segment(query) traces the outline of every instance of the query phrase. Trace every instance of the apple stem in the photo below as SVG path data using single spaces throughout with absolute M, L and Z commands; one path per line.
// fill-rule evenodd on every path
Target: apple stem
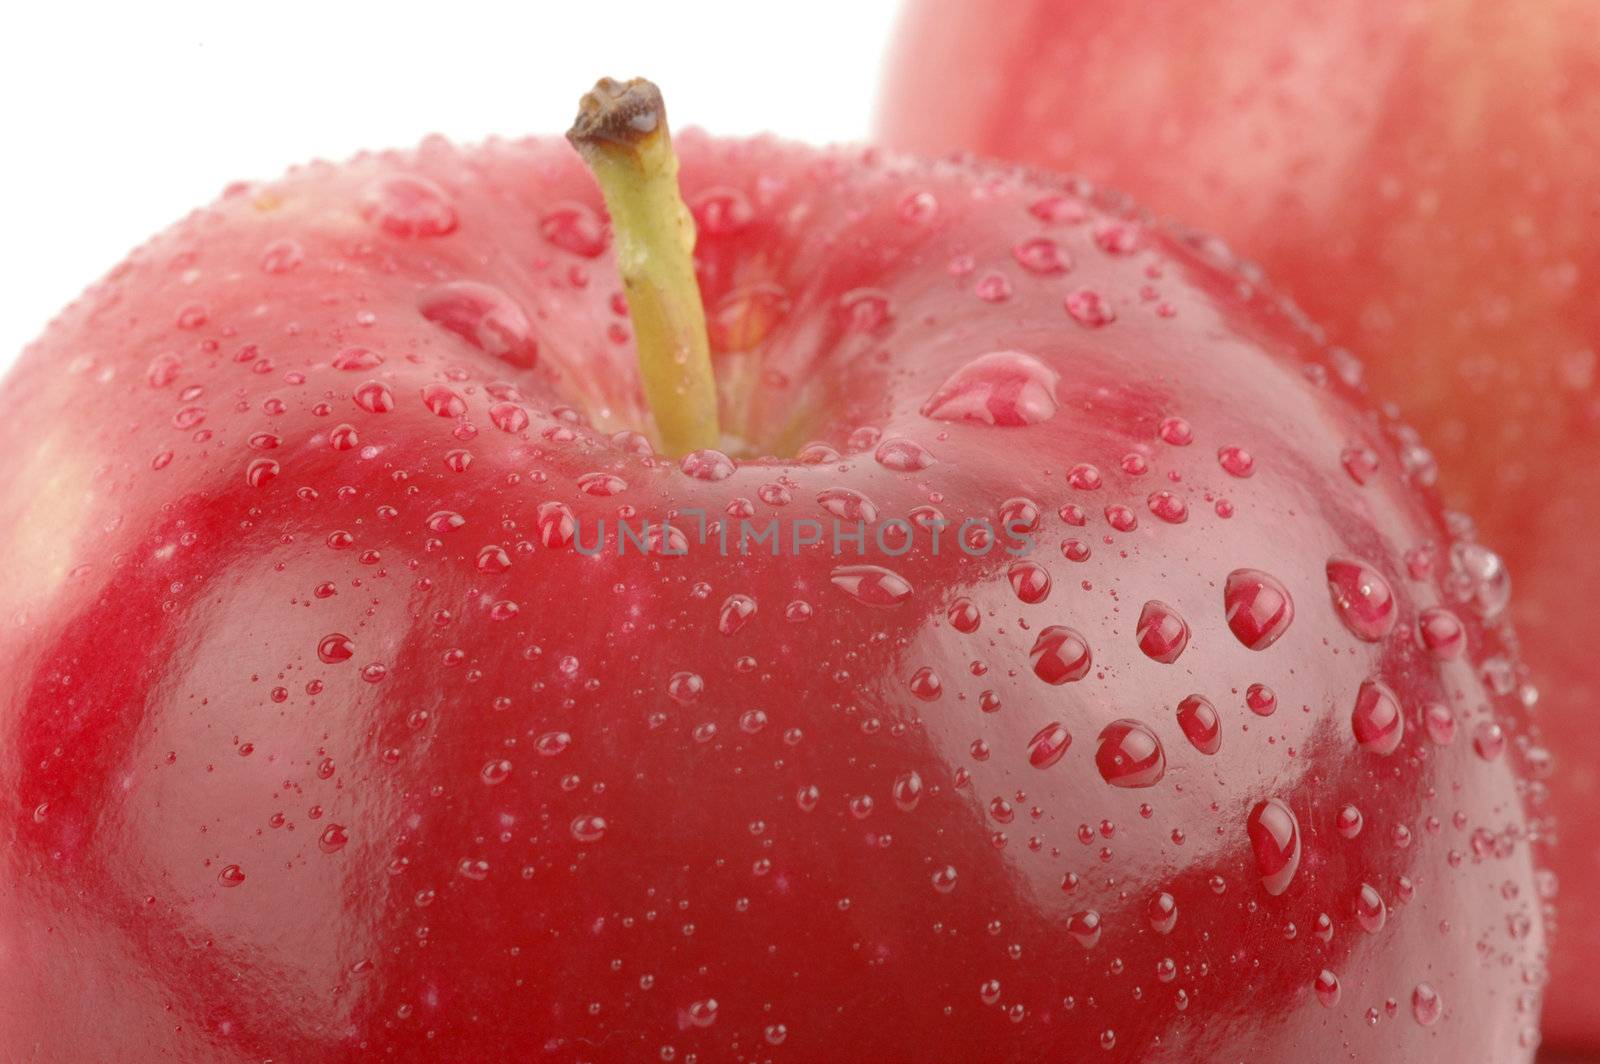
M 704 308 L 694 268 L 695 225 L 677 187 L 678 166 L 659 89 L 649 80 L 637 79 L 622 83 L 605 77 L 581 99 L 578 116 L 567 135 L 597 179 L 611 219 L 616 245 L 616 257 L 633 325 L 645 397 L 654 416 L 663 450 L 673 456 L 719 445 L 717 391 L 711 363 Z

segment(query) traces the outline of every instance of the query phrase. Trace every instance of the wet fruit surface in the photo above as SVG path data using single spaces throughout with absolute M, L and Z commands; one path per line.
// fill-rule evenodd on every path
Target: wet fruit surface
M 1211 256 L 1077 193 L 1007 173 L 680 135 L 686 198 L 701 222 L 698 258 L 729 434 L 723 449 L 655 457 L 598 194 L 565 143 L 427 144 L 237 189 L 141 249 L 61 316 L 6 383 L 0 430 L 0 824 L 1 1042 L 40 1062 L 136 1056 L 196 1062 L 406 1060 L 1520 1059 L 1532 1053 L 1545 908 L 1522 803 L 1538 742 L 1518 697 L 1494 555 L 1462 540 L 1398 460 L 1408 436 L 1340 381 L 1335 355 Z M 1379 459 L 1362 482 L 1345 470 L 1352 445 Z
M 1137 198 L 1158 213 L 1215 232 L 1355 355 L 1329 367 L 1400 405 L 1434 455 L 1443 496 L 1478 521 L 1480 538 L 1503 553 L 1518 590 L 1512 607 L 1549 744 L 1563 754 L 1538 812 L 1564 896 L 1544 1023 L 1548 1043 L 1600 1052 L 1600 1009 L 1595 1008 L 1591 971 L 1600 946 L 1600 917 L 1588 899 L 1600 891 L 1600 734 L 1591 724 L 1600 693 L 1595 610 L 1600 584 L 1593 543 L 1600 520 L 1600 300 L 1600 51 L 1600 8 L 1587 0 L 1364 0 L 1331 4 L 1293 0 L 1033 0 L 996 6 L 919 0 L 903 18 L 877 128 L 889 145 L 927 152 L 967 151 L 1076 173 Z M 1386 459 L 1353 441 L 1344 452 L 1345 469 L 1357 481 L 1374 477 Z M 1410 444 L 1393 457 L 1428 479 L 1435 475 L 1431 456 Z

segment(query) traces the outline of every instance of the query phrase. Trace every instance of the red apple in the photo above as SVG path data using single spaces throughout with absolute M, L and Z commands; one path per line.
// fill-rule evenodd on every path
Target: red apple
M 1353 0 L 1335 3 L 1247 0 L 1027 0 L 1001 5 L 921 0 L 906 11 L 878 125 L 889 144 L 927 151 L 962 149 L 1078 172 L 1132 194 L 1154 209 L 1221 234 L 1326 327 L 1330 338 L 1362 355 L 1374 393 L 1395 398 L 1437 454 L 1445 498 L 1477 519 L 1482 539 L 1503 553 L 1518 587 L 1513 608 L 1551 746 L 1563 756 L 1546 805 L 1562 831 L 1554 862 L 1568 907 L 1558 934 L 1545 1020 L 1546 1039 L 1600 1049 L 1600 1019 L 1587 974 L 1600 947 L 1600 915 L 1586 900 L 1600 890 L 1600 732 L 1590 725 L 1600 691 L 1594 604 L 1600 601 L 1600 572 L 1590 540 L 1600 521 L 1600 388 L 1596 384 L 1600 258 L 1600 8 L 1588 0 Z
M 0 1043 L 29 1061 L 846 1060 L 1529 1060 L 1535 1044 L 1545 918 L 1521 782 L 1541 755 L 1515 691 L 1499 569 L 1407 474 L 1405 432 L 1342 380 L 1343 360 L 1222 258 L 1049 177 L 691 134 L 680 143 L 728 454 L 655 455 L 628 306 L 653 338 L 678 335 L 692 377 L 698 309 L 668 284 L 675 201 L 631 191 L 612 238 L 592 178 L 565 142 L 534 140 L 374 154 L 235 189 L 140 249 L 55 321 L 6 382 L 0 432 L 0 791 L 4 804 Z

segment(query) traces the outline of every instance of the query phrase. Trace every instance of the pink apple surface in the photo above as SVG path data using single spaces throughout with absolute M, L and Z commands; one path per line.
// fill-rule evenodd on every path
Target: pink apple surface
M 1443 495 L 1478 521 L 1481 538 L 1504 554 L 1517 589 L 1514 610 L 1550 745 L 1562 754 L 1542 810 L 1560 832 L 1553 859 L 1564 898 L 1546 1009 L 1546 1037 L 1600 1051 L 1600 1024 L 1588 973 L 1600 945 L 1600 919 L 1587 900 L 1600 890 L 1600 733 L 1590 723 L 1600 696 L 1600 629 L 1593 618 L 1600 580 L 1591 540 L 1600 522 L 1600 392 L 1595 361 L 1600 327 L 1600 71 L 1600 7 L 1585 0 L 1364 0 L 1334 4 L 1295 0 L 1160 0 L 1132 5 L 1103 0 L 1031 0 L 999 6 L 922 0 L 907 8 L 879 116 L 879 132 L 892 146 L 939 152 L 961 149 L 1079 173 L 1127 192 L 1157 212 L 1219 233 L 1364 361 L 1373 393 L 1396 400 L 1438 458 Z
M 836 1060 L 1530 1060 L 1536 1043 L 1547 902 L 1524 794 L 1545 756 L 1519 697 L 1502 572 L 1421 486 L 1406 430 L 1349 386 L 1344 361 L 1225 259 L 1056 182 L 1001 170 L 689 135 L 680 141 L 728 452 L 656 456 L 607 225 L 592 178 L 558 139 L 381 153 L 238 187 L 139 249 L 57 318 L 4 384 L 0 433 L 0 783 L 5 891 L 0 894 L 0 1042 L 31 1061 Z

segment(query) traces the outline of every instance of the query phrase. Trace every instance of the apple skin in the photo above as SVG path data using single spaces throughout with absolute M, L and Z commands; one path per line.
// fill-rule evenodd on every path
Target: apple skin
M 926 152 L 969 151 L 1077 173 L 1122 190 L 1159 213 L 1221 234 L 1341 343 L 1362 356 L 1373 393 L 1396 400 L 1438 458 L 1444 497 L 1477 519 L 1481 539 L 1503 554 L 1517 587 L 1514 618 L 1540 699 L 1546 738 L 1561 756 L 1543 812 L 1560 829 L 1552 863 L 1567 899 L 1552 959 L 1544 1025 L 1547 1040 L 1600 1050 L 1600 1021 L 1588 974 L 1600 946 L 1600 919 L 1584 900 L 1600 891 L 1600 733 L 1590 725 L 1600 686 L 1593 605 L 1600 597 L 1591 533 L 1600 521 L 1600 390 L 1595 363 L 1600 326 L 1600 100 L 1600 7 L 1583 0 L 1362 0 L 1333 4 L 1281 0 L 1150 0 L 1143 2 L 1025 0 L 1001 6 L 914 0 L 903 15 L 876 127 L 886 144 Z
M 1504 679 L 1517 669 L 1496 586 L 1469 578 L 1438 502 L 1404 475 L 1398 425 L 1360 397 L 1291 308 L 1241 280 L 1227 259 L 1088 200 L 1072 185 L 1021 173 L 688 134 L 678 138 L 730 430 L 756 454 L 724 480 L 700 480 L 615 434 L 648 426 L 596 191 L 565 143 L 538 140 L 371 155 L 236 189 L 138 250 L 53 322 L 4 384 L 0 437 L 0 776 L 5 891 L 0 893 L 0 1042 L 36 1062 L 128 1057 L 179 1061 L 917 1059 L 1528 1060 L 1536 1042 L 1545 908 L 1523 803 L 1539 737 Z M 937 510 L 950 520 L 1038 521 L 1032 572 L 1002 550 L 977 558 L 919 530 L 906 556 L 835 557 L 826 547 L 728 557 L 691 539 L 684 557 L 563 546 L 566 513 L 584 536 L 620 515 L 828 519 L 844 488 L 872 501 L 880 524 Z M 1392 631 L 1367 642 L 1330 596 L 1328 562 L 1356 557 L 1392 592 Z M 1357 745 L 1352 712 L 1374 677 L 1399 699 L 1405 731 L 1392 754 Z M 1046 684 L 1029 655 L 1051 625 L 1079 632 L 1094 658 L 1082 679 Z M 1022 352 L 1050 372 L 982 394 L 946 382 L 991 352 Z M 1159 742 L 1165 776 L 1140 790 L 1110 785 L 1123 751 L 1148 781 L 1151 749 L 1097 740 L 1127 718 Z M 879 562 L 910 585 L 889 607 L 859 602 L 838 567 Z M 1421 610 L 1457 615 L 1466 653 L 1439 658 L 1418 642 Z M 1224 594 L 1246 569 L 1268 573 L 1293 600 L 1293 622 L 1272 627 L 1281 599 Z M 1220 747 L 1186 738 L 1177 707 L 1195 693 L 1215 707 Z M 940 392 L 973 420 L 936 420 L 919 413 Z M 1354 447 L 1377 461 L 1359 484 L 1340 457 Z M 1360 834 L 1338 830 L 1344 806 L 1360 809 Z

